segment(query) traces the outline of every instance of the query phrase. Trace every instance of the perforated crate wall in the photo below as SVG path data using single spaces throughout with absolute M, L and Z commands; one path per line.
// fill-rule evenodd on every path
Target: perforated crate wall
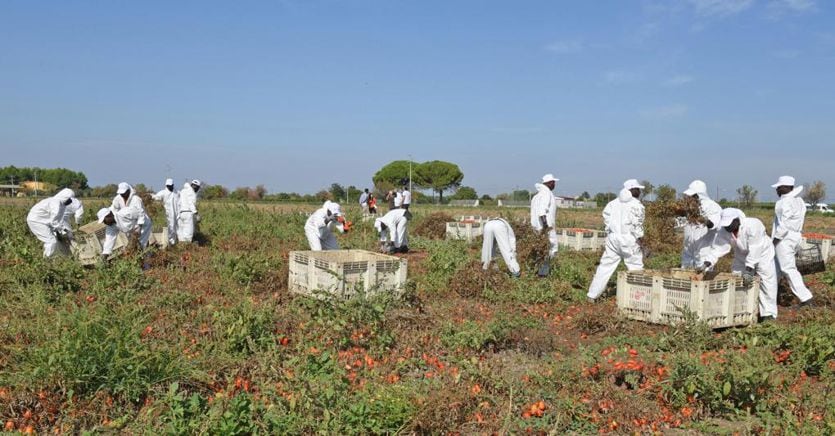
M 684 311 L 690 311 L 713 328 L 720 328 L 753 324 L 757 322 L 758 314 L 758 302 L 759 278 L 755 278 L 754 282 L 746 288 L 741 277 L 723 273 L 713 280 L 692 280 L 680 272 L 666 273 L 646 271 L 625 272 L 618 273 L 617 290 L 617 304 L 619 309 L 627 318 L 661 324 L 673 325 L 684 321 Z
M 479 236 L 483 236 L 484 228 L 484 222 L 450 222 L 446 224 L 446 238 L 453 240 L 464 240 L 471 242 L 478 238 Z
M 289 253 L 289 287 L 292 292 L 315 297 L 330 295 L 338 297 L 349 297 L 358 293 L 373 295 L 384 292 L 393 293 L 400 293 L 405 285 L 407 274 L 407 261 L 396 257 L 362 250 L 334 250 L 332 251 L 293 251 Z
M 575 229 L 556 229 L 558 244 L 572 250 L 581 251 L 593 251 L 602 250 L 605 245 L 606 236 L 606 232 L 597 230 L 585 229 L 581 230 Z

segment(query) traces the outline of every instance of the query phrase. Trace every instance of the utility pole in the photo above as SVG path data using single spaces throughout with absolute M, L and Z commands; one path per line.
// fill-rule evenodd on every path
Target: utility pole
M 39 196 L 38 195 L 38 187 L 37 174 L 37 170 L 34 171 L 35 191 L 35 197 Z

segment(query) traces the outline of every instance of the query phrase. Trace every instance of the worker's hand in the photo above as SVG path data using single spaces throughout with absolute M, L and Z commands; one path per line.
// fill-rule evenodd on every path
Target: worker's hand
M 782 240 L 780 239 L 775 237 L 774 239 L 773 237 L 773 244 L 776 245 Z
M 705 261 L 703 264 L 696 268 L 696 272 L 701 274 L 702 273 L 706 271 L 712 266 L 711 262 Z
M 714 223 L 710 220 L 705 220 L 705 225 L 708 229 L 712 229 L 714 227 Z
M 342 215 L 336 217 L 336 221 L 343 224 L 345 223 L 345 219 Z
M 349 232 L 352 226 L 352 223 L 349 221 L 344 221 L 343 225 L 343 229 L 345 233 Z
M 752 285 L 754 280 L 754 272 L 755 274 L 754 268 L 750 267 L 746 267 L 746 268 L 742 275 L 743 280 L 743 284 L 746 288 L 747 287 Z

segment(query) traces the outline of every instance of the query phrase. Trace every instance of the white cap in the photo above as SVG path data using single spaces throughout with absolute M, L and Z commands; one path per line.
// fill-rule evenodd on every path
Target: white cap
M 334 202 L 326 202 L 325 206 L 331 213 L 332 214 L 336 216 L 340 216 L 341 214 L 341 208 L 339 204 Z
M 191 181 L 191 184 L 195 185 L 199 187 L 202 186 L 202 182 L 199 179 L 195 179 Z
M 174 184 L 174 183 L 173 179 L 169 178 L 168 177 L 165 181 L 165 186 L 173 186 Z
M 118 184 L 117 194 L 122 194 L 127 192 L 132 189 L 131 188 L 129 184 L 125 182 L 122 182 Z
M 559 179 L 555 178 L 550 172 L 542 177 L 542 184 L 547 183 L 552 181 L 555 182 L 559 181 Z
M 777 183 L 771 185 L 772 188 L 776 188 L 782 186 L 795 186 L 795 178 L 790 176 L 780 176 L 778 179 Z
M 102 224 L 106 216 L 110 213 L 110 209 L 108 208 L 101 208 L 97 213 L 98 222 Z
M 635 188 L 642 189 L 646 188 L 642 185 L 640 185 L 636 179 L 629 179 L 623 183 L 624 188 L 629 190 Z
M 738 219 L 744 218 L 744 213 L 740 210 L 736 208 L 726 208 L 722 210 L 720 224 L 721 227 L 726 227 L 732 223 L 734 219 L 740 218 Z
M 689 184 L 688 189 L 683 192 L 684 195 L 691 196 L 697 194 L 707 194 L 707 189 L 706 185 L 703 181 L 699 180 L 695 180 Z

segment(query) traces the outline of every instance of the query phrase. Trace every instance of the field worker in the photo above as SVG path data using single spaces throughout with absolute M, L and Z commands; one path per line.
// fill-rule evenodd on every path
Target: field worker
M 76 225 L 80 225 L 83 218 L 84 210 L 82 202 L 78 198 L 73 197 L 70 204 L 65 207 L 64 220 L 66 228 L 72 228 L 72 221 L 74 220 Z
M 629 271 L 643 270 L 643 257 L 641 243 L 644 233 L 644 206 L 639 200 L 643 187 L 634 178 L 626 181 L 617 198 L 608 203 L 603 212 L 603 218 L 607 234 L 603 254 L 589 289 L 587 296 L 590 301 L 596 301 L 604 291 L 608 282 L 622 259 Z
M 403 205 L 403 196 L 402 191 L 401 189 L 397 189 L 394 193 L 394 199 L 393 204 L 395 209 L 401 208 Z
M 305 225 L 305 232 L 311 251 L 336 250 L 340 248 L 333 231 L 346 232 L 350 229 L 350 224 L 345 221 L 342 215 L 340 205 L 330 201 L 326 201 L 321 208 L 315 211 L 308 219 Z
M 682 194 L 693 198 L 699 201 L 701 215 L 704 220 L 704 224 L 697 224 L 688 222 L 684 227 L 684 242 L 681 257 L 681 267 L 700 269 L 704 262 L 699 258 L 699 254 L 703 248 L 711 245 L 716 234 L 719 228 L 718 224 L 721 217 L 722 207 L 708 196 L 706 184 L 700 180 L 694 180 Z
M 359 203 L 361 207 L 363 215 L 365 215 L 369 214 L 369 203 L 368 205 L 369 197 L 369 190 L 366 188 L 362 194 L 361 194 L 359 199 Z
M 169 178 L 165 182 L 165 188 L 162 190 L 152 195 L 152 198 L 157 201 L 161 201 L 163 204 L 166 216 L 167 223 L 168 241 L 169 245 L 174 245 L 177 241 L 177 225 L 179 214 L 179 194 L 175 191 L 173 179 Z
M 409 251 L 408 246 L 408 233 L 407 231 L 409 216 L 410 215 L 406 209 L 394 209 L 385 214 L 384 216 L 376 219 L 374 224 L 375 228 L 380 234 L 380 240 L 381 244 L 390 244 L 389 253 L 406 253 Z
M 520 277 L 520 267 L 517 260 L 516 253 L 516 240 L 514 232 L 511 226 L 505 219 L 498 218 L 488 220 L 484 225 L 483 230 L 483 238 L 482 255 L 483 269 L 487 270 L 492 262 L 497 246 L 512 276 L 516 278 Z
M 369 196 L 368 203 L 369 213 L 375 215 L 377 214 L 377 201 L 376 196 L 372 193 L 370 193 Z
M 537 192 L 533 197 L 531 201 L 531 224 L 534 230 L 541 232 L 547 231 L 550 244 L 549 259 L 555 256 L 558 250 L 558 241 L 555 228 L 556 220 L 556 200 L 552 193 L 558 180 L 550 173 L 542 176 L 542 182 L 535 185 Z M 539 266 L 538 277 L 544 277 L 548 275 L 550 271 L 550 261 L 546 260 Z
M 189 183 L 185 183 L 179 194 L 177 230 L 177 240 L 181 242 L 192 242 L 196 224 L 200 220 L 197 208 L 197 195 L 202 185 L 201 180 L 195 179 Z
M 790 176 L 781 176 L 772 187 L 776 189 L 779 199 L 775 206 L 775 215 L 772 230 L 772 238 L 775 249 L 778 274 L 783 273 L 789 282 L 791 290 L 803 306 L 810 304 L 813 296 L 804 283 L 801 275 L 796 266 L 796 254 L 802 238 L 802 232 L 806 211 L 805 203 L 799 196 L 803 189 L 802 185 L 795 189 L 795 179 Z
M 393 210 L 395 207 L 395 195 L 393 190 L 389 190 L 386 195 L 385 200 L 387 204 L 389 210 Z
M 65 223 L 65 209 L 72 201 L 74 194 L 72 190 L 65 188 L 58 192 L 55 196 L 44 199 L 35 204 L 29 212 L 27 216 L 27 223 L 30 230 L 44 245 L 43 256 L 46 258 L 53 256 L 56 250 L 58 242 L 58 237 L 72 239 L 72 233 L 69 227 Z
M 404 185 L 402 192 L 402 208 L 408 210 L 410 206 L 412 199 L 412 195 L 408 188 L 408 185 Z
M 112 208 L 102 208 L 97 213 L 97 218 L 98 222 L 106 225 L 105 234 L 105 240 L 102 247 L 102 258 L 105 259 L 111 255 L 119 232 L 129 234 L 138 232 L 140 245 L 143 249 L 147 247 L 152 231 L 151 221 L 145 212 L 133 207 L 125 207 L 117 211 Z
M 727 254 L 733 247 L 734 257 L 732 272 L 741 273 L 746 286 L 750 285 L 756 273 L 760 278 L 759 309 L 761 321 L 769 321 L 777 318 L 777 292 L 778 284 L 776 272 L 774 246 L 767 234 L 764 225 L 759 219 L 746 217 L 741 210 L 734 208 L 727 208 L 722 211 L 720 225 L 723 229 L 718 232 L 711 247 L 704 249 L 701 254 L 706 268 L 716 264 L 719 258 Z

